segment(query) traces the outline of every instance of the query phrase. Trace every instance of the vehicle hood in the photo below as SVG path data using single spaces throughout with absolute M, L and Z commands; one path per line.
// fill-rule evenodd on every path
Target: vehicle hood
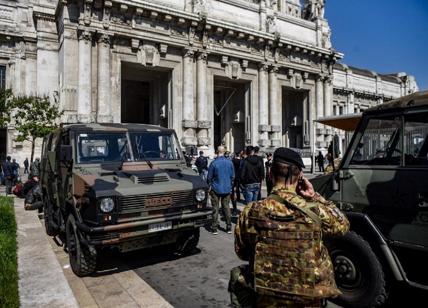
M 166 193 L 176 191 L 194 190 L 200 188 L 207 188 L 206 184 L 194 171 L 189 168 L 159 168 L 147 170 L 105 170 L 98 167 L 81 167 L 75 169 L 73 175 L 74 195 L 78 197 L 90 192 L 94 193 L 96 197 L 111 196 L 138 195 L 145 194 Z

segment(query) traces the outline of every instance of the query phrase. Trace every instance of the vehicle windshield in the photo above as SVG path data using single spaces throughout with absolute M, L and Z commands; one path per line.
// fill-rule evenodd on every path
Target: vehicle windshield
M 130 133 L 130 137 L 134 158 L 136 161 L 153 160 L 157 161 L 162 160 L 178 160 L 181 158 L 180 154 L 180 150 L 175 135 L 169 132 L 161 132 L 146 131 L 142 132 L 134 132 Z
M 178 142 L 174 134 L 170 132 L 153 131 L 144 131 L 140 132 L 133 132 L 129 133 L 129 142 L 126 133 L 117 133 L 87 132 L 78 134 L 76 139 L 77 147 L 77 163 L 83 164 L 88 163 L 112 162 L 131 161 L 133 156 L 134 161 L 156 161 L 177 160 L 181 159 Z M 132 156 L 130 152 L 132 148 Z
M 129 160 L 130 158 L 126 133 L 92 133 L 81 133 L 77 135 L 77 163 L 88 163 L 111 162 Z
M 385 117 L 383 118 L 370 118 L 366 127 L 355 149 L 350 164 L 367 165 L 400 165 L 401 152 L 400 143 L 401 117 Z

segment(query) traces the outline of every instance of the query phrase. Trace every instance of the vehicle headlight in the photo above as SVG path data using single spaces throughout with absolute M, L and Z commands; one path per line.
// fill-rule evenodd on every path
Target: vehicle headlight
M 198 189 L 196 192 L 196 193 L 195 197 L 198 202 L 200 202 L 204 201 L 206 197 L 206 193 L 205 190 L 201 189 Z
M 114 200 L 111 198 L 108 197 L 106 198 L 101 199 L 100 204 L 100 208 L 102 212 L 107 213 L 111 212 L 114 208 Z

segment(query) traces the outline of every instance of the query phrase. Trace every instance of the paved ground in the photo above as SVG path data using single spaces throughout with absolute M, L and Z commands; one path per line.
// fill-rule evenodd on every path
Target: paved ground
M 55 255 L 50 248 L 48 240 L 45 235 L 43 226 L 41 225 L 36 211 L 25 211 L 23 207 L 24 204 L 23 199 L 15 198 L 15 212 L 17 224 L 18 260 L 19 284 L 20 307 L 71 307 L 69 308 L 79 307 L 69 286 Z

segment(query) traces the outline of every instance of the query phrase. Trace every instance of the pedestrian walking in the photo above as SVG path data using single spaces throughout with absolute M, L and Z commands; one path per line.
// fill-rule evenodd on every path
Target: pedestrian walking
M 325 159 L 321 151 L 319 151 L 319 153 L 316 158 L 318 166 L 319 166 L 319 172 L 324 172 L 324 161 Z
M 6 191 L 6 195 L 11 194 L 12 194 L 12 188 L 14 180 L 13 170 L 12 166 L 11 157 L 9 156 L 7 156 L 5 161 L 4 161 L 2 166 L 3 174 L 5 181 Z
M 19 181 L 19 179 L 20 173 L 19 175 L 20 167 L 18 163 L 17 163 L 16 159 L 12 159 L 12 170 L 14 178 L 13 186 L 14 185 Z
M 195 162 L 195 167 L 196 165 L 199 174 L 204 181 L 207 181 L 208 167 L 208 159 L 204 156 L 204 152 L 202 151 L 199 152 L 199 157 L 197 158 Z
M 36 178 L 34 179 L 38 180 L 40 176 L 40 159 L 38 158 L 36 158 L 34 162 L 32 162 L 30 166 L 30 170 L 29 179 L 31 179 Z
M 231 234 L 231 217 L 229 204 L 230 200 L 230 195 L 232 190 L 233 182 L 235 176 L 233 164 L 230 160 L 224 157 L 225 149 L 223 146 L 219 146 L 217 152 L 217 158 L 209 165 L 207 181 L 210 188 L 210 196 L 213 209 L 213 217 L 211 227 L 212 234 L 218 234 L 218 226 L 219 206 L 220 202 L 223 209 L 226 221 L 226 232 Z
M 255 155 L 254 151 L 254 147 L 248 146 L 246 150 L 247 157 L 245 158 L 241 166 L 240 173 L 240 182 L 243 188 L 243 192 L 246 204 L 253 201 L 257 201 L 258 195 L 261 188 L 261 183 L 264 178 L 264 167 L 263 162 L 259 157 Z
M 251 203 L 241 213 L 235 228 L 235 251 L 239 258 L 250 263 L 231 270 L 229 290 L 233 307 L 320 307 L 326 298 L 341 294 L 335 283 L 332 263 L 321 236 L 336 235 L 344 235 L 349 229 L 349 223 L 345 215 L 331 202 L 327 201 L 314 190 L 312 185 L 303 175 L 304 164 L 298 153 L 286 148 L 280 148 L 275 151 L 271 170 L 274 184 L 272 194 L 262 201 Z
M 267 160 L 265 163 L 265 174 L 267 191 L 267 195 L 269 196 L 273 188 L 273 181 L 271 172 L 272 162 L 272 157 L 273 157 L 272 153 L 268 153 L 267 156 Z
M 28 158 L 26 158 L 23 163 L 24 165 L 24 174 L 28 174 L 29 172 L 29 163 Z

